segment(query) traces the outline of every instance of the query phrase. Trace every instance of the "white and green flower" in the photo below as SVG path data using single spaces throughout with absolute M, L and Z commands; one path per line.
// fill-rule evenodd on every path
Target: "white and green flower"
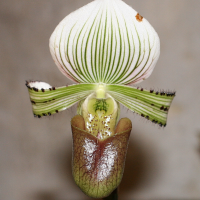
M 103 198 L 109 195 L 120 183 L 123 175 L 125 160 L 130 132 L 132 127 L 130 119 L 125 118 L 121 119 L 116 127 L 119 114 L 119 102 L 132 111 L 161 126 L 166 126 L 167 116 L 170 105 L 175 95 L 173 92 L 161 92 L 130 86 L 132 84 L 138 83 L 144 80 L 150 76 L 155 66 L 160 54 L 160 44 L 158 35 L 146 19 L 141 16 L 137 12 L 120 0 L 96 0 L 91 3 L 72 13 L 62 20 L 53 33 L 50 39 L 50 50 L 55 63 L 63 74 L 76 83 L 72 85 L 60 87 L 53 87 L 47 83 L 35 81 L 26 82 L 30 96 L 34 115 L 40 117 L 54 114 L 64 110 L 79 102 L 78 115 L 72 118 L 71 122 L 73 142 L 73 151 L 72 168 L 74 180 L 84 193 L 91 197 L 98 198 Z
M 129 85 L 141 82 L 150 76 L 155 66 L 160 54 L 160 44 L 158 35 L 148 21 L 137 13 L 137 12 L 120 0 L 95 0 L 64 18 L 55 29 L 50 39 L 50 48 L 51 54 L 56 64 L 62 73 L 77 84 L 61 87 L 53 87 L 46 83 L 42 82 L 26 82 L 28 88 L 33 109 L 34 115 L 40 117 L 53 114 L 64 110 L 79 102 L 83 103 L 85 99 L 92 94 L 98 99 L 104 99 L 109 96 L 117 102 L 120 103 L 132 111 L 161 126 L 166 125 L 168 111 L 175 94 L 171 92 L 157 92 L 153 90 L 146 90 L 142 88 L 137 88 Z

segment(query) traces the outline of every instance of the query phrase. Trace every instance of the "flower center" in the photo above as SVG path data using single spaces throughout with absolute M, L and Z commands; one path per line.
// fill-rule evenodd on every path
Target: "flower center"
M 117 103 L 116 102 L 110 95 L 106 94 L 104 88 L 100 87 L 97 89 L 96 94 L 94 93 L 87 97 L 81 106 L 80 113 L 83 117 L 85 121 L 85 123 L 86 131 L 98 138 L 98 139 L 103 140 L 113 135 L 114 135 L 115 127 L 119 112 L 119 108 Z M 100 98 L 100 97 L 104 97 L 105 98 Z
M 96 98 L 99 99 L 105 99 L 106 94 L 104 85 L 100 84 L 97 89 L 96 92 Z

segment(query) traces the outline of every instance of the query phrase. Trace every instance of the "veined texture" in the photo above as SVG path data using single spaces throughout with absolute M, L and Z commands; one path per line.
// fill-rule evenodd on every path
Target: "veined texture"
M 158 35 L 149 23 L 134 10 L 129 6 L 120 0 L 97 0 L 90 3 L 69 15 L 60 22 L 53 33 L 50 39 L 50 50 L 53 58 L 56 64 L 63 74 L 76 82 L 83 83 L 127 84 L 138 83 L 149 77 L 153 70 L 160 54 L 160 44 Z

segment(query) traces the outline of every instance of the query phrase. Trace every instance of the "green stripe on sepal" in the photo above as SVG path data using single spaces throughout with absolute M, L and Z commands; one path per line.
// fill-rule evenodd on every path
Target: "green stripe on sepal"
M 52 115 L 53 114 L 66 109 L 70 107 L 81 100 L 85 99 L 88 95 L 95 91 L 96 87 L 97 87 L 96 84 L 79 84 L 60 87 L 51 87 L 48 89 L 44 89 L 39 86 L 40 87 L 35 87 L 31 85 L 31 84 L 27 82 L 26 85 L 28 88 L 29 93 L 33 111 L 34 115 L 40 118 L 42 116 Z
M 106 89 L 109 94 L 117 101 L 136 113 L 147 119 L 152 121 L 152 122 L 160 125 L 161 126 L 166 126 L 167 116 L 171 103 L 175 95 L 175 92 L 156 92 L 153 90 L 149 90 L 149 91 L 142 88 L 131 87 L 129 86 L 120 85 L 108 84 L 110 85 L 106 85 Z

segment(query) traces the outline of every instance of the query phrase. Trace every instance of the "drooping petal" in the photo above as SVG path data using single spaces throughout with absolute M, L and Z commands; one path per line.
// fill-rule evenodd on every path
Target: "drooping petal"
M 149 90 L 149 91 L 142 88 L 137 88 L 128 86 L 120 85 L 106 85 L 107 92 L 117 101 L 132 111 L 161 126 L 166 126 L 168 111 L 170 107 L 172 101 L 175 95 L 175 92 L 168 92 L 160 91 L 162 92 L 157 92 L 153 90 Z
M 29 93 L 31 102 L 32 104 L 33 114 L 39 118 L 43 116 L 51 115 L 60 111 L 62 111 L 70 107 L 81 100 L 85 99 L 88 95 L 95 91 L 96 87 L 97 87 L 96 84 L 82 84 L 72 85 L 61 87 L 53 87 L 46 83 L 42 82 L 27 82 L 26 85 L 28 88 Z
M 149 77 L 153 70 L 160 54 L 160 44 L 158 35 L 146 19 L 141 16 L 129 6 L 120 0 L 96 0 L 72 13 L 62 20 L 53 33 L 50 39 L 50 50 L 55 63 L 64 75 L 73 80 L 80 83 L 89 83 L 126 84 L 137 83 Z

